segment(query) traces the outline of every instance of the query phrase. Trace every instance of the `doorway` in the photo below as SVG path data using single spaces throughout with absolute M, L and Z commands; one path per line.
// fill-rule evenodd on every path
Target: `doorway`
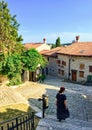
M 70 80 L 74 81 L 77 81 L 77 71 L 75 70 L 71 70 L 71 75 L 72 73 L 71 77 L 72 79 Z

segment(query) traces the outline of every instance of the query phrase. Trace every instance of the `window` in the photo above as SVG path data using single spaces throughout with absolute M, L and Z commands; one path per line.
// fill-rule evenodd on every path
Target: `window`
M 58 67 L 60 67 L 60 64 L 58 64 Z
M 58 74 L 62 75 L 63 77 L 64 75 L 64 70 L 62 70 L 58 69 Z
M 62 66 L 61 64 L 61 68 L 64 68 L 63 64 Z
M 58 74 L 60 74 L 60 69 L 58 69 Z
M 57 60 L 57 63 L 60 64 L 60 60 Z
M 84 64 L 80 64 L 80 69 L 84 69 L 85 65 Z
M 64 70 L 61 70 L 61 75 L 64 76 Z
M 62 61 L 62 65 L 66 66 L 66 62 L 64 61 Z
M 92 72 L 92 66 L 89 66 L 89 72 Z
M 84 77 L 84 71 L 79 71 L 79 77 Z

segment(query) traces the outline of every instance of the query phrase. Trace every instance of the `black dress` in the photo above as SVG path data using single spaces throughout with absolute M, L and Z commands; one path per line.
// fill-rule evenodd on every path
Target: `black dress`
M 62 120 L 62 119 L 65 120 L 66 116 L 65 117 L 65 112 L 66 108 L 64 104 L 64 100 L 66 100 L 66 95 L 59 93 L 58 92 L 56 96 L 57 102 L 57 119 Z

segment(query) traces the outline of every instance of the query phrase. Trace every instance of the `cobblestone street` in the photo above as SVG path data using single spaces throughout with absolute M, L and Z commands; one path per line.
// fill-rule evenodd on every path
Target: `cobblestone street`
M 55 115 L 56 113 L 55 97 L 57 92 L 58 92 L 60 86 L 64 86 L 66 89 L 65 93 L 67 97 L 68 105 L 71 115 L 71 118 L 79 119 L 87 121 L 92 121 L 92 87 L 89 87 L 77 84 L 62 82 L 62 80 L 57 78 L 52 79 L 54 78 L 52 77 L 47 77 L 47 78 L 44 82 L 44 84 L 48 85 L 47 89 L 46 90 L 46 94 L 48 95 L 49 99 L 49 107 L 46 111 L 46 114 Z M 30 102 L 39 108 L 41 109 L 41 102 L 38 102 L 38 100 L 34 102 L 34 99 Z
M 70 83 L 63 82 L 62 83 L 60 79 L 57 79 L 53 81 L 53 79 L 49 79 L 52 80 L 53 82 L 52 82 L 55 87 L 65 86 L 66 90 L 65 94 L 66 94 L 68 102 L 69 109 L 71 114 L 71 118 L 79 119 L 87 121 L 92 121 L 92 87 L 87 87 L 82 85 Z M 47 109 L 47 113 L 49 114 L 53 114 L 52 115 L 56 113 L 55 98 L 55 96 L 57 92 L 56 90 L 49 89 L 48 88 L 47 93 L 49 96 L 49 108 Z M 58 82 L 56 81 L 58 80 Z
M 86 123 L 90 123 L 92 124 L 92 92 L 92 86 L 85 86 L 77 84 L 64 82 L 59 78 L 55 78 L 55 77 L 48 76 L 44 82 L 45 83 L 42 83 L 47 85 L 46 92 L 47 96 L 48 94 L 49 100 L 49 107 L 50 108 L 46 109 L 46 116 L 48 117 L 49 115 L 55 118 L 56 118 L 56 111 L 55 98 L 57 91 L 58 93 L 59 87 L 64 86 L 66 89 L 65 93 L 67 97 L 68 105 L 68 107 L 70 111 L 70 118 L 66 121 L 71 120 L 72 120 L 76 122 L 77 119 L 77 124 L 79 120 L 82 124 L 83 125 L 83 123 L 86 124 L 84 126 L 87 125 Z M 33 105 L 41 109 L 42 108 L 41 104 L 42 103 L 37 100 L 32 99 L 31 102 L 31 104 L 35 104 Z M 92 126 L 89 125 L 91 127 L 88 129 L 88 128 L 86 129 L 86 127 L 83 129 L 80 127 L 82 130 L 86 130 L 92 130 Z M 47 119 L 43 119 L 41 120 L 45 120 Z M 70 129 L 68 130 L 72 130 L 72 129 L 68 128 Z M 73 130 L 76 130 L 74 128 Z M 85 121 L 83 122 L 81 121 Z M 50 123 L 50 120 L 49 121 Z

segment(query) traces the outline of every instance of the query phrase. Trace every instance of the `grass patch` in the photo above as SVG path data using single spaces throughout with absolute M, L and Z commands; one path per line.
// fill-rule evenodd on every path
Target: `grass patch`
M 11 104 L 13 105 L 4 106 L 0 107 L 0 122 L 3 122 L 14 118 L 20 115 L 22 115 L 28 112 L 36 112 L 27 104 Z M 35 126 L 36 128 L 39 121 L 39 119 L 37 118 L 35 118 Z

